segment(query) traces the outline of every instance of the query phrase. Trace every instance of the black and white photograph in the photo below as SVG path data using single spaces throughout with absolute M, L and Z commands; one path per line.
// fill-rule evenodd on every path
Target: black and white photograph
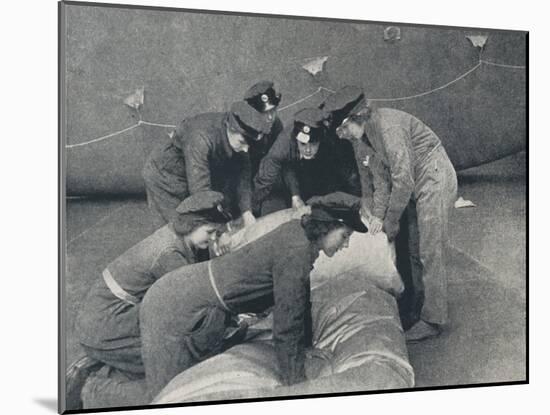
M 528 98 L 529 31 L 495 27 L 452 26 L 282 15 L 62 1 L 59 5 L 59 412 L 99 411 L 283 399 L 414 391 L 483 386 L 528 384 L 528 281 L 527 268 Z

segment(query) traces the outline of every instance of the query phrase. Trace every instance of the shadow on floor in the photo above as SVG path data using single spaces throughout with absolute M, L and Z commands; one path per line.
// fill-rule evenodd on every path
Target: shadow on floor
M 47 398 L 35 398 L 34 401 L 35 402 L 39 405 L 55 413 L 57 413 L 58 408 L 58 404 L 57 399 Z

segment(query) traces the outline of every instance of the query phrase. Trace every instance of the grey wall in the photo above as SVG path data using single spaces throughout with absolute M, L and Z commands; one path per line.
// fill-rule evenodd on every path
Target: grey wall
M 383 40 L 384 24 L 357 24 L 286 19 L 120 9 L 70 5 L 66 9 L 66 95 L 66 137 L 68 146 L 86 142 L 133 125 L 138 121 L 136 111 L 123 104 L 123 99 L 139 87 L 145 86 L 145 103 L 140 112 L 144 121 L 176 125 L 182 118 L 206 111 L 223 111 L 253 83 L 261 79 L 273 79 L 283 94 L 282 108 L 316 91 L 320 86 L 335 89 L 346 84 L 362 85 L 370 98 L 404 97 L 428 91 L 446 84 L 476 65 L 479 58 L 478 51 L 465 36 L 480 34 L 488 36 L 482 59 L 512 65 L 526 65 L 526 33 L 470 29 L 445 29 L 401 26 L 401 40 L 391 43 Z M 488 162 L 524 149 L 526 145 L 526 70 L 482 64 L 477 70 L 448 87 L 415 99 L 376 103 L 406 110 L 428 123 L 441 138 L 455 166 L 460 169 Z M 100 142 L 66 148 L 68 195 L 107 193 L 142 193 L 143 189 L 140 171 L 147 154 L 157 142 L 168 139 L 169 128 L 142 126 Z M 308 57 L 329 56 L 323 72 L 314 77 L 301 67 Z M 323 91 L 303 102 L 279 113 L 285 122 L 300 108 L 319 104 L 328 94 Z

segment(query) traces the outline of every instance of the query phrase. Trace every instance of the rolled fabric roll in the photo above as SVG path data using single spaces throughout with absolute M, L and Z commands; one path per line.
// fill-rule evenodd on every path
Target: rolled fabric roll
M 319 286 L 327 282 L 329 278 L 340 275 L 344 273 L 359 274 L 379 287 L 395 295 L 399 295 L 403 291 L 404 287 L 395 265 L 395 245 L 389 242 L 385 234 L 381 233 L 374 235 L 368 233 L 362 234 L 355 231 L 350 238 L 348 247 L 336 253 L 333 257 L 329 259 L 322 251 L 315 263 L 311 276 L 311 287 Z M 231 238 L 231 251 L 236 250 L 272 231 L 279 226 L 291 220 L 300 218 L 304 214 L 309 213 L 309 205 L 301 209 L 284 209 L 259 218 L 253 225 L 230 232 Z
M 414 386 L 414 372 L 408 360 L 408 355 L 395 300 L 390 294 L 357 277 L 349 278 L 344 273 L 312 292 L 313 348 L 308 353 L 306 364 L 307 381 L 290 386 L 282 386 L 274 348 L 270 338 L 270 330 L 261 330 L 262 334 L 192 367 L 179 374 L 164 388 L 154 400 L 154 404 L 250 398 L 388 389 L 400 389 Z
M 414 372 L 409 362 L 404 336 L 394 295 L 402 291 L 403 285 L 395 266 L 395 250 L 384 234 L 371 235 L 354 232 L 348 247 L 329 258 L 321 252 L 311 274 L 313 334 L 313 348 L 308 354 L 306 365 L 307 381 L 287 387 L 281 384 L 275 352 L 271 339 L 269 317 L 251 326 L 245 342 L 186 370 L 174 378 L 159 394 L 152 403 L 158 404 L 184 402 L 328 393 L 338 392 L 405 388 L 414 386 Z M 303 210 L 288 209 L 279 211 L 258 219 L 253 225 L 231 232 L 231 250 L 237 250 L 293 219 L 298 219 L 309 210 L 306 206 Z

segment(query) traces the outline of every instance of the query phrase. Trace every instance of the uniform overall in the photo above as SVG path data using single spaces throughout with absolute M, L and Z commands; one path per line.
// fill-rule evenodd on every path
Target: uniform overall
M 108 265 L 101 276 L 92 286 L 77 317 L 76 330 L 82 347 L 88 356 L 106 364 L 94 378 L 96 382 L 88 382 L 87 391 L 82 395 L 112 395 L 115 399 L 112 405 L 131 403 L 135 396 L 143 393 L 145 383 L 128 382 L 133 380 L 143 378 L 144 373 L 141 355 L 141 339 L 139 325 L 139 310 L 141 301 L 145 293 L 154 282 L 166 273 L 182 266 L 196 262 L 195 254 L 174 231 L 172 225 L 168 224 L 131 248 Z
M 230 254 L 209 261 L 178 269 L 166 275 L 154 284 L 144 297 L 140 313 L 140 324 L 142 339 L 142 351 L 148 389 L 151 399 L 177 374 L 206 358 L 220 352 L 225 328 L 230 316 L 238 313 L 259 312 L 273 306 L 273 338 L 283 383 L 291 384 L 305 380 L 305 349 L 311 345 L 311 311 L 309 274 L 320 250 L 307 239 L 299 220 L 293 220 L 277 228 L 254 242 Z
M 383 229 L 391 240 L 397 236 L 402 215 L 406 217 L 413 283 L 418 296 L 423 297 L 423 307 L 419 317 L 426 322 L 437 324 L 445 324 L 448 318 L 447 301 L 447 275 L 444 262 L 444 251 L 449 239 L 448 228 L 449 214 L 456 198 L 457 188 L 456 173 L 437 135 L 427 126 L 412 115 L 395 109 L 381 108 L 373 111 L 366 124 L 365 133 L 361 141 L 354 144 L 357 152 L 364 151 L 363 156 L 358 153 L 358 167 L 362 182 L 370 171 L 374 185 L 373 204 L 372 210 L 373 214 L 383 220 Z M 370 152 L 374 155 L 374 164 L 367 170 L 359 161 Z
M 234 152 L 230 146 L 227 135 L 227 127 L 228 113 L 204 113 L 182 121 L 176 130 L 173 139 L 167 144 L 156 147 L 151 153 L 145 163 L 142 174 L 145 182 L 148 203 L 152 214 L 155 227 L 159 227 L 174 219 L 176 207 L 189 195 L 206 190 L 214 190 L 223 193 L 228 206 L 236 217 L 243 212 L 251 209 L 251 168 L 248 154 Z

